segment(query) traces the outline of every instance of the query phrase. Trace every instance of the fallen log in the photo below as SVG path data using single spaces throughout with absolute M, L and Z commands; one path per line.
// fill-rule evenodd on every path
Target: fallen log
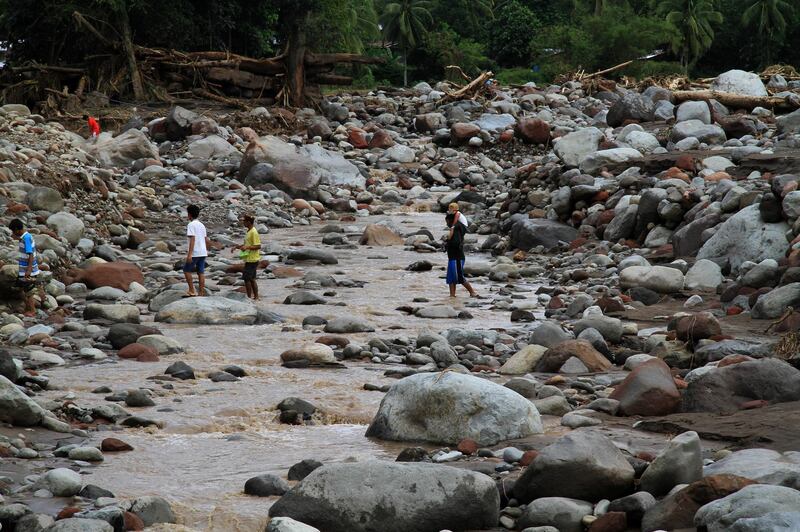
M 800 108 L 800 94 L 787 95 L 786 97 L 768 96 L 754 96 L 723 92 L 712 90 L 700 90 L 698 91 L 674 91 L 672 95 L 674 103 L 680 103 L 686 101 L 707 101 L 713 99 L 726 106 L 739 109 L 753 110 L 756 107 L 762 107 L 770 109 L 789 110 L 789 111 Z
M 492 71 L 487 71 L 479 75 L 479 76 L 462 88 L 447 94 L 437 102 L 438 105 L 442 105 L 449 102 L 461 100 L 469 98 L 474 98 L 480 91 L 484 90 L 486 82 L 492 79 L 494 75 Z

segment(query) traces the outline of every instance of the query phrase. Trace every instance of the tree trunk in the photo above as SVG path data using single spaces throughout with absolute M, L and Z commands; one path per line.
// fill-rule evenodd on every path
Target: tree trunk
M 309 23 L 310 11 L 307 10 L 290 19 L 290 30 L 285 57 L 286 73 L 286 81 L 285 90 L 290 104 L 296 107 L 301 107 L 305 105 L 305 62 L 307 43 L 306 29 Z
M 138 101 L 143 101 L 146 99 L 141 77 L 136 60 L 135 52 L 135 48 L 133 44 L 130 25 L 126 5 L 123 4 L 119 10 L 120 22 L 122 33 L 122 44 L 124 52 L 126 56 L 134 97 Z
M 756 107 L 761 107 L 774 109 L 791 110 L 797 109 L 800 106 L 795 99 L 772 96 L 753 96 L 709 90 L 701 90 L 697 91 L 675 91 L 672 93 L 673 99 L 676 104 L 686 101 L 706 101 L 714 99 L 726 106 L 741 109 L 746 109 L 751 110 Z
M 406 87 L 408 86 L 407 73 L 407 54 L 405 48 L 403 50 L 403 86 Z

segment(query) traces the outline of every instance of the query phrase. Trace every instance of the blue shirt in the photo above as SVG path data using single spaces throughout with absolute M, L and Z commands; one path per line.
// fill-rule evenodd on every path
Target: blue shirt
M 39 273 L 38 262 L 36 258 L 36 247 L 35 242 L 31 234 L 26 231 L 20 238 L 18 251 L 19 277 L 25 277 L 29 263 L 29 257 L 32 256 L 33 263 L 30 276 L 37 276 Z

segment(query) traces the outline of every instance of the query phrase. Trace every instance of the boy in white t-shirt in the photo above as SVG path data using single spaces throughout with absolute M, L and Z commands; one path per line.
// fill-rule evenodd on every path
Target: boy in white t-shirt
M 200 208 L 195 205 L 189 205 L 187 209 L 187 213 L 189 221 L 187 228 L 188 244 L 188 249 L 183 271 L 189 288 L 185 295 L 188 297 L 192 297 L 205 294 L 205 269 L 207 254 L 207 235 L 205 226 L 199 220 Z M 198 292 L 194 292 L 194 286 L 191 271 L 197 271 L 198 279 Z

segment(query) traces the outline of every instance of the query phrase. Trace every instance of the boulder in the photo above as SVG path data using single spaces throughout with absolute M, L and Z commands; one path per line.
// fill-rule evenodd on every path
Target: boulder
M 140 322 L 140 316 L 138 307 L 130 304 L 99 304 L 93 303 L 87 305 L 83 313 L 83 318 L 87 320 L 96 319 L 101 319 L 108 320 L 114 323 L 133 323 L 135 324 Z
M 277 517 L 270 519 L 265 532 L 320 532 L 320 530 L 314 527 L 302 523 L 288 517 Z
M 61 211 L 51 215 L 47 218 L 46 223 L 48 227 L 56 231 L 59 236 L 65 238 L 72 246 L 76 246 L 82 237 L 85 229 L 84 223 L 73 214 Z
M 764 485 L 749 485 L 724 498 L 713 501 L 700 508 L 695 515 L 694 524 L 710 532 L 733 531 L 737 532 L 796 531 L 800 525 L 800 491 L 788 487 Z
M 592 515 L 593 505 L 589 502 L 562 497 L 542 497 L 528 504 L 517 523 L 517 527 L 521 529 L 544 526 L 556 528 L 560 532 L 583 532 L 584 528 L 582 522 L 583 516 Z
M 336 359 L 332 348 L 326 345 L 319 343 L 310 343 L 298 348 L 285 351 L 279 355 L 283 363 L 294 362 L 300 360 L 305 360 L 314 365 L 321 365 L 335 363 Z
M 85 283 L 89 289 L 94 289 L 103 286 L 108 286 L 127 291 L 133 281 L 140 284 L 144 284 L 144 278 L 141 270 L 136 264 L 124 262 L 113 262 L 106 263 L 94 264 L 83 270 L 73 270 L 68 274 L 69 279 L 67 284 L 79 282 Z
M 794 282 L 776 288 L 765 294 L 760 296 L 750 312 L 753 319 L 775 319 L 781 317 L 788 308 L 800 306 L 800 282 Z
M 287 255 L 286 259 L 297 261 L 316 261 L 322 264 L 327 264 L 329 265 L 338 264 L 338 260 L 334 254 L 326 250 L 304 247 L 292 250 Z
M 642 532 L 652 532 L 657 530 L 680 529 L 694 529 L 694 516 L 700 507 L 713 501 L 727 496 L 754 482 L 751 480 L 733 475 L 712 475 L 696 481 L 659 501 L 647 510 L 642 521 Z
M 545 144 L 549 142 L 551 137 L 550 128 L 548 123 L 538 118 L 532 117 L 526 117 L 518 119 L 516 126 L 516 133 L 525 143 L 534 144 Z
M 88 153 L 95 157 L 102 166 L 111 167 L 123 167 L 131 165 L 135 161 L 141 159 L 159 159 L 159 153 L 157 148 L 140 129 L 130 129 L 115 137 L 102 133 L 94 144 L 87 144 L 86 149 Z
M 629 163 L 633 165 L 635 161 L 642 158 L 642 153 L 635 149 L 626 147 L 616 148 L 598 151 L 589 154 L 583 158 L 579 164 L 580 170 L 585 173 L 594 174 L 606 167 L 624 163 Z
M 403 245 L 404 239 L 390 228 L 384 225 L 375 224 L 371 224 L 366 226 L 362 235 L 359 241 L 359 244 L 373 246 L 386 246 Z
M 466 144 L 470 139 L 479 135 L 481 129 L 478 125 L 470 123 L 459 122 L 453 124 L 450 129 L 450 137 L 452 142 L 457 145 Z
M 758 74 L 735 69 L 720 74 L 714 81 L 711 86 L 711 90 L 758 97 L 768 96 L 768 93 Z
M 141 518 L 147 528 L 159 523 L 176 523 L 177 521 L 169 503 L 161 497 L 155 496 L 144 496 L 133 500 L 129 511 Z
M 712 412 L 722 414 L 732 414 L 739 410 L 741 404 L 756 400 L 762 400 L 774 403 L 787 402 L 800 400 L 800 371 L 783 361 L 770 358 L 744 362 L 714 369 L 689 383 L 683 397 L 683 410 L 689 412 Z
M 269 511 L 270 517 L 289 517 L 328 532 L 436 532 L 443 529 L 463 530 L 492 528 L 497 524 L 499 517 L 499 494 L 493 480 L 488 476 L 443 465 L 369 461 L 360 463 L 329 464 L 315 470 L 273 505 Z
M 258 319 L 258 310 L 253 304 L 243 301 L 238 301 L 223 297 L 214 296 L 212 297 L 197 297 L 187 298 L 168 304 L 156 314 L 155 320 L 160 322 L 190 324 L 242 324 L 251 325 L 256 323 Z
M 280 496 L 284 495 L 290 488 L 287 482 L 281 478 L 273 474 L 265 474 L 250 478 L 246 482 L 244 488 L 244 494 L 261 497 Z
M 606 123 L 611 127 L 618 127 L 629 121 L 640 122 L 647 122 L 653 120 L 654 102 L 638 92 L 632 91 L 626 91 L 623 95 L 614 102 L 609 109 L 606 119 Z
M 507 360 L 499 370 L 500 373 L 506 375 L 520 375 L 534 371 L 535 366 L 547 350 L 547 348 L 539 345 L 528 345 L 521 349 Z
M 202 159 L 210 159 L 226 157 L 238 152 L 228 141 L 217 135 L 210 135 L 204 138 L 199 139 L 189 144 L 188 149 L 189 153 L 194 157 Z
M 610 397 L 620 402 L 620 412 L 625 415 L 635 415 L 654 416 L 671 414 L 679 409 L 681 402 L 681 396 L 675 384 L 667 364 L 662 359 L 653 359 L 639 365 L 618 385 L 614 389 Z
M 674 323 L 674 327 L 678 340 L 691 343 L 693 345 L 701 340 L 711 338 L 722 334 L 721 325 L 715 316 L 709 312 L 699 312 L 695 314 L 680 316 Z
M 577 167 L 586 156 L 597 151 L 600 143 L 605 138 L 603 133 L 599 128 L 592 127 L 577 130 L 557 139 L 554 145 L 554 151 L 559 158 L 567 165 Z
M 404 378 L 393 385 L 384 397 L 376 415 L 366 432 L 366 436 L 397 441 L 425 441 L 444 444 L 456 444 L 465 438 L 473 439 L 480 445 L 493 445 L 500 441 L 523 437 L 542 432 L 542 424 L 537 410 L 528 400 L 511 390 L 490 381 L 469 375 L 448 372 L 440 374 L 419 374 Z
M 777 130 L 778 134 L 795 134 L 800 133 L 800 108 L 788 114 L 776 118 Z
M 166 134 L 168 140 L 175 141 L 183 140 L 192 133 L 192 124 L 201 118 L 199 114 L 179 106 L 173 106 L 169 111 L 164 121 L 164 127 Z
M 705 259 L 700 259 L 690 268 L 685 277 L 684 287 L 689 290 L 714 291 L 723 281 L 723 277 L 720 266 L 715 262 Z
M 82 487 L 82 479 L 80 474 L 68 468 L 56 468 L 48 471 L 44 476 L 44 484 L 49 491 L 54 495 L 58 497 L 70 497 L 78 494 Z
M 556 221 L 543 219 L 531 219 L 521 215 L 513 215 L 510 234 L 512 247 L 527 251 L 538 246 L 543 246 L 548 249 L 556 247 L 562 242 L 569 243 L 577 238 L 578 233 L 575 228 Z
M 343 334 L 369 332 L 374 332 L 376 328 L 361 318 L 350 316 L 344 316 L 342 317 L 334 318 L 326 323 L 324 330 L 326 333 L 339 334 Z
M 748 261 L 758 263 L 766 259 L 772 259 L 779 260 L 784 257 L 789 246 L 785 234 L 790 227 L 785 223 L 766 223 L 761 218 L 758 204 L 744 208 L 723 223 L 712 237 L 705 242 L 697 253 L 697 259 L 727 259 L 732 269 L 737 270 L 743 262 Z
M 574 339 L 574 334 L 564 330 L 558 322 L 548 320 L 541 323 L 531 334 L 528 341 L 529 344 L 544 346 L 548 348 L 553 347 L 565 341 Z
M 157 328 L 143 325 L 127 323 L 119 323 L 111 326 L 107 335 L 108 340 L 115 349 L 121 349 L 126 346 L 135 342 L 141 337 L 146 335 L 161 334 Z
M 13 383 L 5 377 L 0 374 L 0 422 L 7 423 L 19 426 L 34 426 L 40 424 L 44 418 L 45 414 L 45 410 L 25 394 Z
M 684 275 L 679 269 L 662 266 L 631 266 L 623 270 L 620 274 L 619 278 L 621 287 L 626 288 L 640 287 L 649 289 L 655 292 L 667 294 L 678 292 L 683 289 L 684 281 Z
M 641 489 L 657 497 L 667 494 L 678 484 L 689 484 L 700 479 L 703 474 L 703 465 L 702 448 L 698 434 L 692 430 L 674 437 L 647 468 L 641 478 L 640 483 Z
M 64 201 L 61 195 L 57 190 L 48 187 L 38 186 L 30 189 L 27 193 L 25 199 L 25 203 L 29 206 L 31 211 L 43 211 L 55 213 L 63 210 L 64 206 Z
M 63 519 L 57 521 L 47 529 L 47 532 L 114 532 L 114 527 L 106 521 L 100 519 L 72 517 Z
M 164 336 L 160 334 L 148 334 L 138 338 L 137 342 L 155 350 L 159 356 L 169 355 L 182 353 L 186 350 L 180 343 L 172 338 Z
M 699 120 L 693 119 L 678 123 L 673 127 L 670 139 L 674 144 L 688 138 L 695 138 L 701 142 L 711 145 L 722 145 L 727 139 L 725 132 L 720 126 L 713 124 L 706 124 Z
M 703 474 L 707 477 L 718 475 L 734 475 L 745 478 L 758 483 L 787 486 L 796 489 L 800 489 L 800 457 L 796 451 L 788 451 L 784 453 L 768 449 L 755 448 L 736 451 L 724 458 L 708 465 L 704 469 Z
M 548 349 L 540 358 L 535 367 L 536 372 L 554 373 L 559 371 L 566 362 L 573 357 L 579 359 L 588 370 L 590 372 L 601 372 L 605 371 L 611 367 L 611 363 L 587 341 L 581 340 L 568 340 Z
M 514 485 L 513 494 L 520 502 L 526 503 L 542 497 L 565 497 L 594 502 L 604 498 L 613 499 L 626 495 L 633 491 L 634 470 L 624 456 L 609 438 L 590 429 L 577 429 L 560 438 L 540 451 L 539 455 L 525 470 Z
M 677 107 L 676 114 L 676 122 L 682 122 L 688 120 L 698 120 L 705 124 L 711 124 L 711 114 L 708 103 L 704 101 L 687 101 L 682 103 Z

